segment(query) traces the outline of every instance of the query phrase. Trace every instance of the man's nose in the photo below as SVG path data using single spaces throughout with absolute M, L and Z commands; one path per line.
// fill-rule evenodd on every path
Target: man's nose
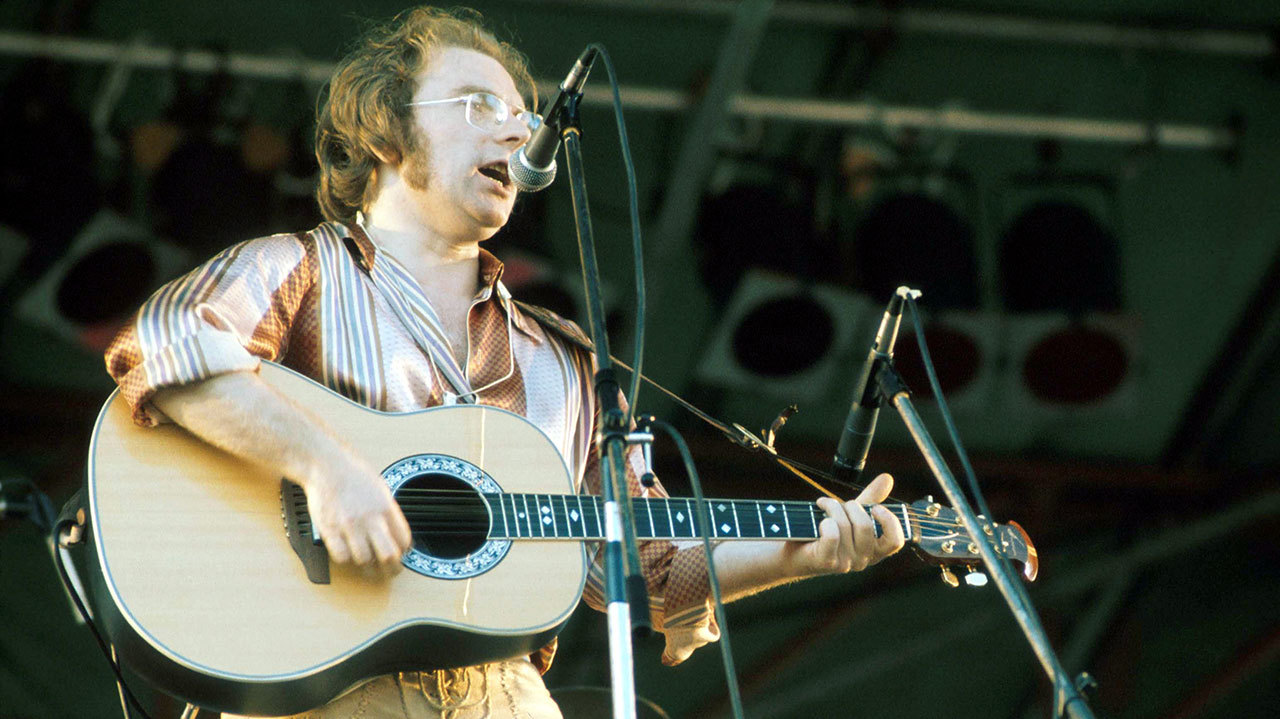
M 531 137 L 531 131 L 526 123 L 518 117 L 512 116 L 499 128 L 500 132 L 500 140 L 505 144 L 511 144 L 514 148 L 518 148 L 524 145 Z

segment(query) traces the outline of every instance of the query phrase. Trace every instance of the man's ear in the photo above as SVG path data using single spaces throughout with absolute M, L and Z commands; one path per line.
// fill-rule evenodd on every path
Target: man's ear
M 400 152 L 393 149 L 388 146 L 374 143 L 370 145 L 369 150 L 376 157 L 380 163 L 392 166 L 398 166 L 402 158 Z

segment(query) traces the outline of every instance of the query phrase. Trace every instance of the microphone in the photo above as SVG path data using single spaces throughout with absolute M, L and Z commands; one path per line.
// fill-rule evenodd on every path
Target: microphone
M 891 299 L 882 318 L 872 346 L 857 378 L 852 404 L 836 450 L 831 472 L 839 478 L 856 481 L 864 468 L 877 421 L 881 398 L 872 374 L 880 359 L 891 359 L 900 323 L 903 303 L 908 296 L 918 296 L 919 292 L 900 285 Z
M 569 98 L 580 93 L 598 51 L 593 47 L 588 47 L 580 56 L 560 86 L 560 90 L 546 113 L 544 124 L 535 131 L 528 142 L 508 159 L 508 175 L 519 190 L 525 192 L 535 192 L 546 188 L 554 181 L 557 169 L 555 158 L 560 146 L 561 115 Z

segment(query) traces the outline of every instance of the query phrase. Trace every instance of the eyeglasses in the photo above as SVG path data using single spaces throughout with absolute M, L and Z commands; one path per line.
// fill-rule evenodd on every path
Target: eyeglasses
M 467 95 L 445 99 L 411 102 L 406 106 L 422 106 L 457 103 L 466 103 L 465 117 L 469 125 L 477 129 L 488 132 L 505 125 L 512 114 L 512 108 L 501 98 L 489 92 L 475 92 Z M 526 126 L 531 133 L 539 128 L 543 123 L 542 116 L 534 112 L 520 108 L 513 115 Z

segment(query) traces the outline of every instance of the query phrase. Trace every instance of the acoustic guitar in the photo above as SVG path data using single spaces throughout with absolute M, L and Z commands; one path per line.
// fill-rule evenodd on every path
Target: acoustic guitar
M 313 533 L 300 487 L 211 447 L 175 425 L 139 428 L 118 392 L 110 397 L 98 417 L 90 448 L 87 484 L 94 561 L 89 568 L 97 617 L 125 664 L 162 690 L 209 709 L 252 714 L 289 714 L 323 704 L 365 679 L 392 671 L 463 666 L 532 653 L 556 636 L 580 600 L 590 564 L 586 544 L 604 536 L 600 498 L 576 494 L 569 470 L 554 444 L 540 429 L 514 413 L 486 406 L 461 405 L 394 414 L 367 409 L 288 369 L 264 362 L 261 377 L 301 407 L 318 415 L 379 468 L 411 525 L 415 544 L 402 560 L 406 570 L 389 579 L 373 579 L 346 565 L 330 564 L 322 540 Z M 811 502 L 714 498 L 701 507 L 691 498 L 634 499 L 637 530 L 648 539 L 694 539 L 702 523 L 715 540 L 813 540 L 824 513 Z M 978 553 L 952 511 L 929 500 L 890 506 L 913 549 L 943 564 L 976 564 Z M 1003 554 L 1021 564 L 1028 580 L 1037 573 L 1036 551 L 1020 526 L 990 524 L 985 528 Z

